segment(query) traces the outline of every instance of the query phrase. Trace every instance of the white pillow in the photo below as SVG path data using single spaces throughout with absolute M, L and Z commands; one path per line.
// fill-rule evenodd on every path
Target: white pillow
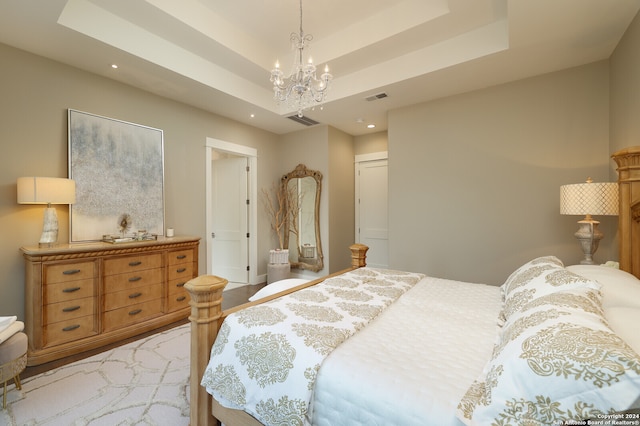
M 571 265 L 566 268 L 575 273 L 596 281 L 600 283 L 602 287 L 601 290 L 603 297 L 602 305 L 606 313 L 609 307 L 631 307 L 640 308 L 640 280 L 631 274 L 615 268 L 597 265 Z
M 638 333 L 638 324 L 640 324 L 640 308 L 628 307 L 611 307 L 605 310 L 605 316 L 612 330 L 617 334 L 638 353 L 640 354 L 640 333 Z
M 272 283 L 267 285 L 250 297 L 248 301 L 253 301 L 264 298 L 299 285 L 309 282 L 311 280 L 303 279 L 286 279 L 278 281 Z

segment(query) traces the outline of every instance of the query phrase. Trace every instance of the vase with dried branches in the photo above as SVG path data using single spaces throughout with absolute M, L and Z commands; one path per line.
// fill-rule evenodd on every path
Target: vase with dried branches
M 270 260 L 269 265 L 268 283 L 287 278 L 290 270 L 288 249 L 284 247 L 286 232 L 297 233 L 298 204 L 299 200 L 297 189 L 283 184 L 278 185 L 274 184 L 270 190 L 262 188 L 262 200 L 266 211 L 271 222 L 271 226 L 277 237 L 278 243 L 278 249 L 270 251 Z M 276 272 L 274 268 L 278 266 L 283 266 L 287 264 L 286 270 Z M 277 279 L 272 277 L 277 275 Z
M 298 195 L 296 188 L 283 185 L 274 184 L 270 191 L 264 188 L 262 190 L 262 199 L 267 213 L 270 219 L 271 226 L 277 237 L 278 241 L 278 247 L 280 250 L 285 249 L 284 245 L 285 237 L 284 233 L 288 231 L 295 234 L 297 233 L 297 221 L 299 209 L 298 206 Z

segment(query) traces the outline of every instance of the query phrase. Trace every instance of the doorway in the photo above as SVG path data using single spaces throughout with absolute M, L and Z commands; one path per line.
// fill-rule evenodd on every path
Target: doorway
M 355 176 L 356 234 L 355 241 L 366 245 L 371 249 L 367 252 L 367 266 L 382 268 L 388 268 L 389 264 L 388 241 L 388 157 L 387 152 L 381 152 L 367 155 L 356 155 L 355 160 Z
M 257 284 L 257 212 L 256 208 L 257 192 L 257 149 L 210 138 L 206 138 L 206 221 L 207 273 L 225 278 L 231 282 L 243 284 Z

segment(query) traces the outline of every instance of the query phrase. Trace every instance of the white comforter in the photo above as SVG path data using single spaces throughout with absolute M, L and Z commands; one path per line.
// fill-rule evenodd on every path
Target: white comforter
M 501 295 L 498 287 L 432 278 L 424 278 L 364 329 L 342 344 L 326 358 L 317 376 L 313 404 L 313 424 L 319 426 L 360 425 L 418 425 L 461 425 L 455 416 L 456 407 L 470 385 L 480 374 L 491 353 L 497 334 L 497 320 L 501 305 Z
M 201 382 L 221 405 L 246 411 L 265 424 L 307 424 L 307 413 L 317 372 L 325 357 L 346 339 L 361 329 L 421 279 L 423 275 L 404 272 L 362 268 L 327 280 L 315 286 L 255 307 L 251 307 L 228 316 L 222 326 L 211 352 L 211 359 Z

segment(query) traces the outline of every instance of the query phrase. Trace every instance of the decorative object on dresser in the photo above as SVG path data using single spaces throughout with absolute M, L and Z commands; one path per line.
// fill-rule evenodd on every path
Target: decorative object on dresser
M 144 230 L 151 235 L 164 235 L 164 159 L 162 130 L 69 109 L 68 114 L 69 138 L 69 176 L 76 181 L 76 202 L 70 209 L 70 242 L 100 241 L 104 235 L 119 233 L 122 238 L 135 236 L 137 230 Z
M 600 222 L 593 219 L 591 215 L 618 215 L 619 202 L 618 191 L 618 184 L 614 182 L 596 183 L 589 177 L 585 183 L 579 184 L 563 185 L 560 189 L 560 214 L 565 215 L 585 215 L 584 219 L 578 221 L 579 229 L 574 235 L 579 241 L 585 257 L 580 264 L 594 264 L 593 256 L 597 249 L 600 241 L 604 235 L 598 228 Z
M 75 201 L 75 183 L 72 179 L 47 177 L 20 177 L 17 181 L 17 202 L 20 204 L 47 204 L 44 213 L 43 230 L 39 243 L 40 247 L 52 247 L 57 243 L 58 237 L 58 222 L 56 209 L 51 204 L 73 204 Z
M 109 344 L 187 318 L 189 314 L 189 298 L 183 287 L 186 282 L 198 275 L 198 253 L 199 237 L 177 236 L 169 239 L 163 237 L 150 241 L 134 241 L 122 244 L 102 243 L 63 245 L 50 249 L 27 247 L 21 248 L 26 263 L 25 308 L 25 330 L 29 338 L 28 365 L 36 365 Z

